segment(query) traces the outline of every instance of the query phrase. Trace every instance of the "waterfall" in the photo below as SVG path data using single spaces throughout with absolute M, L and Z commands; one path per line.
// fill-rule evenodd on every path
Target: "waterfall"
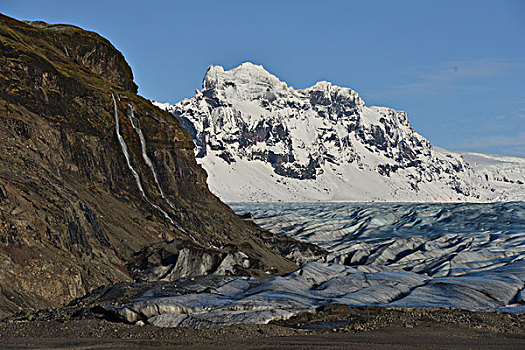
M 132 173 L 135 179 L 140 192 L 141 192 L 143 198 L 151 205 L 156 209 L 160 211 L 168 221 L 174 225 L 178 226 L 164 210 L 155 204 L 150 201 L 146 195 L 141 183 L 140 177 L 132 165 L 130 159 L 127 146 L 123 138 L 120 133 L 116 99 L 114 95 L 112 94 L 114 105 L 114 115 L 116 127 L 116 132 L 120 145 L 125 157 L 128 167 Z
M 146 195 L 141 184 L 140 178 L 138 174 L 132 166 L 131 164 L 129 155 L 126 143 L 120 133 L 119 127 L 119 123 L 117 109 L 117 105 L 116 100 L 113 94 L 112 94 L 114 105 L 114 115 L 116 127 L 116 132 L 121 148 L 126 160 L 128 167 L 132 173 L 136 181 L 138 187 L 143 197 L 147 200 Z
M 139 124 L 135 125 L 135 117 L 133 112 L 133 108 L 129 103 L 128 105 L 130 113 L 128 114 L 128 118 L 129 118 L 132 126 L 136 132 L 139 137 L 141 144 L 142 157 L 150 169 L 154 178 L 156 184 L 161 196 L 168 205 L 175 211 L 179 211 L 171 202 L 167 197 L 163 191 L 160 185 L 157 174 L 154 168 L 153 164 L 146 151 L 146 142 L 143 134 Z
M 116 132 L 121 148 L 126 160 L 127 164 L 135 179 L 140 192 L 141 192 L 142 196 L 146 202 L 163 214 L 163 215 L 168 221 L 182 232 L 188 235 L 194 242 L 199 243 L 194 236 L 187 232 L 177 223 L 159 206 L 149 200 L 142 186 L 139 174 L 137 172 L 132 166 L 127 146 L 120 132 L 120 130 L 117 109 L 117 103 L 114 94 L 112 94 L 114 105 L 114 115 L 116 128 Z M 163 199 L 175 210 L 174 207 L 164 194 L 159 184 L 157 176 L 150 158 L 147 156 L 146 151 L 145 140 L 141 130 L 135 126 L 132 118 L 133 112 L 131 105 L 128 106 L 131 108 L 131 116 L 129 116 L 132 125 L 139 136 L 141 144 L 142 152 L 143 157 L 146 163 L 150 168 L 152 172 Z
M 128 103 L 129 111 L 128 117 L 130 121 L 132 126 L 136 132 L 139 137 L 141 145 L 141 151 L 143 159 L 150 169 L 154 178 L 156 184 L 161 196 L 164 200 L 173 210 L 177 212 L 179 211 L 175 206 L 169 199 L 165 194 L 162 189 L 156 172 L 154 168 L 153 164 L 146 151 L 146 143 L 145 138 L 139 124 L 135 125 L 135 117 L 133 111 L 133 107 Z M 179 225 L 176 222 L 175 225 L 178 229 L 187 234 L 196 242 L 197 241 L 192 235 L 188 233 Z

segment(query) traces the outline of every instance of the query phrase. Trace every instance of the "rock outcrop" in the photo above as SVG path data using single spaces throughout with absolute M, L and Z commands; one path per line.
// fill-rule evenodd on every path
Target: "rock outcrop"
M 263 243 L 269 233 L 241 219 L 208 190 L 205 171 L 195 162 L 192 139 L 176 119 L 136 94 L 137 88 L 130 68 L 122 54 L 105 39 L 94 33 L 69 25 L 51 25 L 41 22 L 21 22 L 0 14 L 0 185 L 0 316 L 24 308 L 58 305 L 78 297 L 99 286 L 120 281 L 133 281 L 140 268 L 149 269 L 157 260 L 144 254 L 162 244 L 171 247 L 162 258 L 176 263 L 185 259 L 184 268 L 171 270 L 171 277 L 197 273 L 232 272 L 255 276 L 288 271 L 296 266 Z M 206 265 L 209 256 L 213 267 Z

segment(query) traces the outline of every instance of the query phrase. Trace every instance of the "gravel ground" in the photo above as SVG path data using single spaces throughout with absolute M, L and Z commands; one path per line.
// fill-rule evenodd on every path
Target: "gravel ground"
M 140 348 L 171 349 L 264 349 L 275 348 L 298 349 L 366 349 L 525 349 L 525 315 L 473 312 L 438 308 L 426 309 L 349 308 L 344 306 L 333 305 L 313 313 L 305 313 L 286 321 L 282 321 L 267 325 L 241 325 L 225 327 L 200 329 L 180 328 L 173 329 L 131 325 L 94 318 L 80 319 L 76 318 L 41 321 L 13 318 L 0 323 L 0 349 L 26 349 L 30 348 L 49 349 L 136 349 Z

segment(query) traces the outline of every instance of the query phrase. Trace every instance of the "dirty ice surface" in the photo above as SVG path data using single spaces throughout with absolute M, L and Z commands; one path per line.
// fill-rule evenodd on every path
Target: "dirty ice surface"
M 144 322 L 163 327 L 175 327 L 179 326 L 204 327 L 243 323 L 267 323 L 272 320 L 288 318 L 302 311 L 312 311 L 323 305 L 335 303 L 357 306 L 407 307 L 451 307 L 472 310 L 525 313 L 525 202 L 484 204 L 412 204 L 390 203 L 232 204 L 232 208 L 239 214 L 250 212 L 257 224 L 279 235 L 286 235 L 321 246 L 330 253 L 325 260 L 308 263 L 291 273 L 280 276 L 261 279 L 210 276 L 189 278 L 164 286 L 152 286 L 124 305 L 107 305 L 106 309 L 127 322 Z

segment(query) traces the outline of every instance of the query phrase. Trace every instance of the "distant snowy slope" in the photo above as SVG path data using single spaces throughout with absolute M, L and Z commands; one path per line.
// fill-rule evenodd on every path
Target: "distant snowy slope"
M 176 115 L 195 140 L 197 158 L 209 174 L 208 182 L 211 190 L 223 200 L 228 202 L 277 201 L 291 202 L 316 201 L 484 201 L 525 199 L 525 185 L 519 180 L 525 178 L 525 165 L 519 158 L 504 163 L 510 167 L 504 174 L 498 164 L 488 162 L 489 156 L 477 155 L 486 160 L 472 163 L 461 154 L 435 148 L 412 128 L 405 112 L 383 107 L 368 107 L 355 91 L 333 85 L 328 82 L 320 82 L 307 89 L 295 90 L 259 66 L 249 63 L 245 63 L 227 72 L 221 66 L 210 66 L 204 78 L 202 90 L 196 92 L 195 96 L 173 105 L 154 102 L 160 107 Z
M 472 169 L 475 175 L 471 179 L 474 186 L 480 186 L 484 189 L 488 182 L 489 185 L 488 192 L 485 193 L 484 199 L 490 201 L 525 201 L 525 158 L 492 155 L 486 154 L 461 152 L 463 153 L 459 153 Z

